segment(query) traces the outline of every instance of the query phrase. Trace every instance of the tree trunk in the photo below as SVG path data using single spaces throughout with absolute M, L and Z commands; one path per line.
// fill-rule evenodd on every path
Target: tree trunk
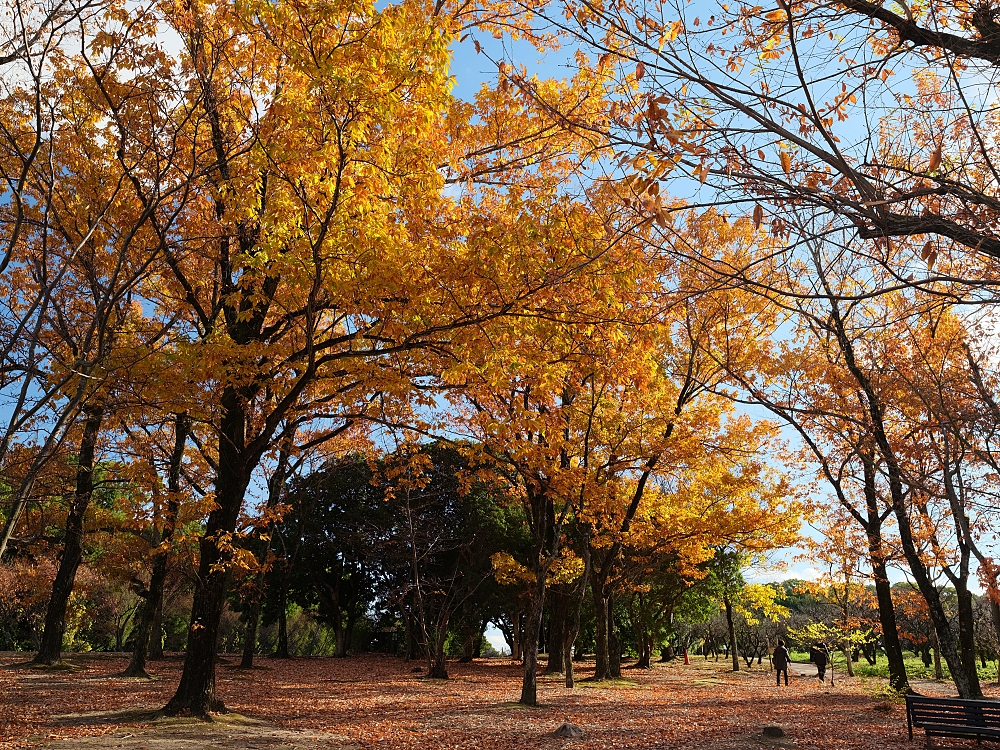
M 410 662 L 412 653 L 411 644 L 411 623 L 410 618 L 404 606 L 400 605 L 400 612 L 404 628 L 403 641 L 403 654 L 404 662 Z
M 283 562 L 282 567 L 282 575 L 277 614 L 278 633 L 274 658 L 290 659 L 288 643 L 287 619 L 288 572 Z
M 990 605 L 991 617 L 994 630 L 994 636 L 997 640 L 996 645 L 998 654 L 1000 654 L 1000 604 L 995 597 L 995 590 L 990 590 L 986 593 L 990 600 Z M 1000 660 L 998 660 L 997 679 L 997 683 L 1000 684 Z
M 884 648 L 887 655 L 890 685 L 897 692 L 903 693 L 909 690 L 902 647 L 900 643 L 892 595 L 885 562 L 884 544 L 881 533 L 881 516 L 875 480 L 876 474 L 874 462 L 870 455 L 863 455 L 864 489 L 867 519 L 865 526 L 870 562 L 873 574 Z
M 445 648 L 445 644 L 447 637 L 447 620 L 437 630 L 435 641 L 433 647 L 433 656 L 428 673 L 428 677 L 439 679 L 449 679 L 449 675 L 447 671 Z
M 841 649 L 842 653 L 845 657 L 846 665 L 846 672 L 849 677 L 853 677 L 854 675 L 852 660 L 851 655 L 847 647 Z M 832 657 L 831 662 L 832 664 Z
M 740 671 L 738 652 L 736 641 L 735 628 L 731 601 L 728 595 L 723 597 L 727 620 L 729 643 L 729 648 L 731 652 L 733 668 L 734 673 Z
M 594 680 L 604 680 L 608 678 L 610 670 L 608 629 L 608 601 L 604 594 L 604 582 L 596 575 L 592 587 L 592 594 L 595 612 L 596 624 L 595 647 L 595 669 Z
M 519 611 L 514 631 L 516 659 L 523 664 L 524 658 L 524 630 L 526 618 L 526 613 Z
M 976 663 L 976 657 L 974 623 L 975 617 L 973 609 L 973 597 L 967 586 L 967 579 L 962 578 L 955 581 L 958 614 L 959 632 L 959 639 L 962 663 L 967 673 L 973 698 L 980 698 L 983 696 Z
M 154 555 L 150 581 L 144 602 L 142 603 L 139 622 L 137 626 L 130 662 L 122 674 L 125 677 L 136 677 L 149 678 L 146 667 L 152 649 L 151 644 L 161 604 L 167 569 L 167 555 L 161 551 Z M 162 658 L 162 643 L 159 631 L 156 631 L 155 646 Z
M 564 645 L 566 626 L 566 595 L 560 588 L 555 588 L 550 591 L 549 602 L 549 631 L 547 643 L 548 659 L 544 674 L 564 674 L 565 670 L 564 661 Z
M 268 554 L 270 550 L 270 541 L 275 529 L 276 521 L 270 521 L 267 526 L 267 534 L 263 539 L 258 536 L 255 540 L 258 546 L 256 551 L 255 560 L 257 567 L 250 595 L 251 599 L 246 618 L 243 650 L 240 667 L 244 669 L 252 669 L 254 653 L 256 649 L 257 633 L 262 605 L 267 585 L 267 576 Z M 293 428 L 282 442 L 277 463 L 268 483 L 268 495 L 265 510 L 270 511 L 275 509 L 282 497 L 288 472 L 288 466 L 295 433 Z
M 257 633 L 259 621 L 261 605 L 259 601 L 254 601 L 247 611 L 245 627 L 243 648 L 240 666 L 241 669 L 248 669 L 252 668 L 254 655 L 256 649 Z
M 582 609 L 590 576 L 591 566 L 591 560 L 589 548 L 590 538 L 589 531 L 585 531 L 582 547 L 584 551 L 584 570 L 580 579 L 577 583 L 576 594 L 572 602 L 570 614 L 567 618 L 562 647 L 565 670 L 565 687 L 573 689 L 575 685 L 575 680 L 573 660 L 573 648 L 580 629 Z
M 643 636 L 637 638 L 639 650 L 635 667 L 642 669 L 649 669 L 651 664 L 651 656 L 646 638 Z
M 511 654 L 512 660 L 523 661 L 523 639 L 522 610 L 519 609 L 515 611 L 511 620 L 512 624 L 511 637 Z
M 637 596 L 633 597 L 633 605 L 630 611 L 636 634 L 638 650 L 638 657 L 635 667 L 645 669 L 650 668 L 652 645 L 652 639 L 646 615 L 646 604 L 644 595 L 640 592 Z M 635 599 L 639 600 L 636 607 Z
M 439 652 L 435 649 L 428 677 L 438 679 L 449 679 L 446 663 L 446 658 L 443 650 Z
M 207 718 L 210 711 L 224 711 L 224 703 L 216 696 L 215 677 L 216 654 L 219 626 L 225 602 L 226 569 L 230 559 L 229 540 L 235 529 L 249 481 L 245 443 L 246 418 L 244 397 L 233 387 L 226 386 L 221 400 L 222 414 L 218 447 L 218 465 L 216 481 L 216 509 L 211 512 L 199 545 L 200 551 L 197 585 L 193 599 L 191 620 L 183 672 L 176 693 L 163 710 L 168 715 L 192 715 Z
M 893 513 L 896 519 L 900 546 L 918 588 L 925 600 L 939 641 L 939 646 L 948 664 L 960 697 L 967 698 L 975 697 L 976 692 L 964 667 L 952 636 L 951 628 L 938 591 L 930 576 L 913 534 L 901 469 L 886 428 L 883 405 L 869 378 L 857 363 L 852 342 L 847 335 L 845 325 L 836 299 L 830 299 L 830 323 L 834 326 L 839 344 L 847 367 L 863 392 L 875 442 L 884 461 Z
M 610 594 L 607 598 L 607 620 L 609 675 L 611 679 L 621 679 L 621 643 L 618 635 L 614 617 L 614 598 Z
M 158 549 L 153 558 L 150 582 L 142 607 L 131 658 L 123 676 L 149 678 L 146 668 L 153 632 L 156 627 L 156 650 L 162 658 L 162 644 L 158 621 L 162 611 L 162 601 L 167 570 L 168 554 L 164 549 Z M 176 414 L 175 419 L 175 439 L 168 470 L 167 491 L 167 511 L 164 519 L 161 545 L 170 541 L 178 518 L 180 504 L 179 500 L 181 468 L 185 446 L 190 429 L 190 418 L 185 414 Z
M 575 687 L 575 680 L 573 660 L 574 653 L 573 649 L 578 631 L 578 628 L 567 627 L 564 633 L 564 637 L 561 646 L 565 668 L 565 679 L 564 686 L 571 689 Z
M 152 660 L 164 659 L 163 646 L 163 634 L 162 621 L 163 599 L 162 595 L 155 609 L 152 628 L 148 642 L 149 646 L 148 658 Z
M 941 660 L 940 638 L 935 630 L 933 633 L 933 661 L 935 673 L 935 679 L 939 680 L 943 680 L 944 677 Z
M 544 608 L 545 590 L 545 570 L 541 574 L 536 577 L 525 625 L 525 630 L 522 645 L 524 656 L 524 669 L 521 695 L 519 701 L 520 705 L 537 706 L 537 684 L 538 646 Z
M 887 572 L 884 564 L 873 562 L 873 572 L 875 580 L 875 588 L 884 647 L 888 662 L 890 685 L 900 693 L 907 692 L 909 688 L 905 667 L 903 650 L 899 639 L 894 606 L 891 593 L 891 585 L 887 577 Z
M 347 655 L 347 629 L 341 620 L 339 610 L 335 614 L 336 619 L 334 624 L 335 642 L 335 647 L 334 658 L 345 658 Z
M 48 605 L 40 647 L 33 663 L 50 665 L 60 661 L 66 624 L 66 613 L 78 569 L 82 559 L 84 534 L 83 521 L 92 496 L 94 459 L 96 444 L 101 429 L 104 413 L 102 407 L 89 407 L 84 410 L 85 419 L 78 458 L 75 494 L 68 513 L 62 552 L 59 566 Z
M 462 636 L 463 653 L 458 662 L 466 664 L 472 663 L 475 657 L 476 649 L 476 636 L 471 626 L 466 625 L 462 629 Z

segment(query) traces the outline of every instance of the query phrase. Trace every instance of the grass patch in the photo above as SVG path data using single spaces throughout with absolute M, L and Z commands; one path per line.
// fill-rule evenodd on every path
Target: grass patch
M 89 670 L 89 667 L 66 661 L 60 661 L 53 664 L 41 664 L 33 662 L 26 662 L 18 666 L 22 668 L 45 672 L 68 672 L 75 673 Z
M 492 710 L 506 710 L 510 709 L 533 710 L 547 707 L 540 703 L 536 706 L 528 706 L 515 701 L 509 701 L 511 702 L 506 702 L 495 704 L 489 707 Z
M 635 688 L 640 686 L 640 681 L 626 678 L 615 678 L 597 681 L 591 680 L 579 680 L 576 684 L 582 687 L 593 688 Z
M 922 658 L 911 655 L 904 658 L 904 666 L 908 679 L 936 679 L 934 665 L 925 665 Z M 855 670 L 858 675 L 868 677 L 889 678 L 888 661 L 884 658 L 878 658 L 876 665 L 872 666 L 866 662 L 856 665 Z M 980 681 L 990 681 L 996 679 L 996 669 L 995 664 L 991 664 L 984 668 L 980 664 L 978 670 Z M 951 674 L 943 659 L 941 664 L 944 679 L 951 680 Z

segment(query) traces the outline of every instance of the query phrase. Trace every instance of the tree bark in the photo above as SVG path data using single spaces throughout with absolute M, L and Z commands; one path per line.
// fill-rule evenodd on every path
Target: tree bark
M 637 639 L 639 650 L 637 661 L 635 666 L 638 668 L 649 669 L 651 665 L 652 645 L 650 635 L 644 629 L 637 633 Z
M 900 545 L 917 586 L 925 600 L 938 637 L 939 648 L 948 664 L 960 698 L 973 698 L 982 693 L 975 690 L 958 652 L 951 628 L 937 589 L 931 579 L 913 534 L 903 484 L 903 473 L 886 429 L 883 405 L 873 384 L 856 360 L 853 344 L 847 334 L 839 304 L 826 285 L 825 290 L 830 296 L 830 320 L 846 365 L 863 393 L 866 409 L 871 420 L 872 436 L 884 462 L 892 510 L 896 519 Z
M 287 570 L 284 569 L 284 562 L 282 566 L 283 572 L 279 597 L 279 602 L 277 614 L 278 634 L 274 658 L 290 659 L 288 643 L 287 620 L 287 599 L 288 589 Z
M 78 459 L 75 493 L 67 517 L 63 547 L 59 566 L 48 605 L 40 647 L 33 663 L 49 665 L 56 663 L 60 660 L 66 625 L 66 613 L 78 569 L 82 560 L 84 533 L 84 518 L 92 497 L 95 448 L 100 432 L 104 415 L 103 407 L 91 406 L 84 409 L 85 418 Z
M 261 605 L 259 601 L 254 601 L 250 606 L 247 611 L 244 633 L 243 646 L 240 667 L 242 669 L 251 669 L 253 666 L 253 660 L 256 649 L 257 632 L 259 621 Z
M 935 673 L 935 679 L 940 680 L 944 678 L 941 659 L 940 638 L 936 631 L 932 631 L 933 645 L 933 661 Z
M 997 641 L 994 645 L 997 649 L 996 653 L 1000 654 L 1000 605 L 995 598 L 993 590 L 986 591 L 990 601 L 990 608 L 991 616 L 994 632 L 994 636 Z M 1000 657 L 998 657 L 997 684 L 1000 684 Z
M 974 625 L 975 617 L 973 607 L 973 597 L 967 586 L 967 579 L 963 577 L 955 581 L 957 602 L 961 659 L 975 697 L 982 697 L 982 691 L 978 676 L 978 670 L 976 662 L 976 655 Z
M 614 613 L 614 599 L 610 594 L 607 598 L 607 621 L 609 668 L 609 676 L 613 679 L 621 679 L 621 644 L 615 624 Z
M 163 600 L 162 595 L 155 609 L 152 629 L 149 640 L 149 651 L 148 658 L 153 660 L 164 659 L 163 646 L 163 635 L 162 622 Z
M 564 674 L 565 670 L 564 663 L 564 643 L 566 627 L 566 594 L 556 587 L 550 592 L 549 601 L 549 633 L 547 641 L 548 659 L 544 674 Z
M 891 588 L 884 563 L 877 563 L 873 562 L 873 572 L 875 580 L 875 588 L 884 647 L 886 652 L 888 663 L 890 684 L 894 690 L 903 693 L 909 690 L 908 679 L 906 674 L 903 650 L 899 638 L 894 605 L 891 593 Z
M 727 594 L 723 599 L 727 622 L 729 642 L 733 667 L 732 671 L 739 673 L 740 669 L 733 614 L 731 601 Z
M 902 647 L 899 638 L 894 605 L 891 592 L 891 585 L 888 578 L 884 545 L 881 533 L 881 516 L 875 482 L 875 467 L 871 455 L 862 455 L 867 519 L 864 526 L 868 543 L 869 558 L 873 574 L 884 647 L 887 655 L 890 684 L 893 689 L 901 693 L 908 692 L 909 688 Z
M 472 663 L 475 657 L 476 647 L 476 636 L 471 626 L 467 624 L 461 629 L 462 637 L 463 653 L 458 662 L 466 664 Z
M 524 671 L 521 695 L 518 703 L 529 706 L 537 706 L 537 685 L 538 645 L 542 621 L 546 586 L 544 573 L 535 580 L 526 621 L 523 640 L 524 662 Z
M 226 569 L 231 557 L 231 536 L 235 530 L 249 480 L 245 442 L 247 399 L 232 386 L 226 386 L 221 399 L 222 413 L 218 446 L 218 467 L 216 481 L 216 508 L 210 513 L 205 532 L 201 539 L 197 586 L 194 594 L 190 627 L 183 671 L 176 693 L 163 710 L 168 715 L 191 715 L 207 718 L 210 712 L 226 710 L 223 703 L 217 696 L 215 674 L 217 642 L 220 622 L 225 602 Z
M 435 641 L 433 645 L 433 655 L 428 672 L 428 677 L 439 679 L 449 679 L 447 668 L 445 650 L 445 644 L 447 637 L 447 621 L 437 629 Z
M 582 545 L 584 560 L 584 570 L 576 586 L 576 591 L 572 602 L 570 615 L 567 619 L 562 647 L 565 670 L 565 687 L 573 689 L 575 685 L 575 680 L 573 660 L 573 648 L 580 629 L 582 609 L 591 570 L 591 560 L 589 548 L 590 540 L 589 531 L 585 531 Z
M 854 675 L 852 660 L 851 655 L 847 647 L 843 647 L 841 651 L 845 658 L 847 675 L 852 678 Z
M 592 594 L 595 612 L 596 627 L 595 644 L 595 673 L 593 679 L 597 681 L 608 679 L 610 672 L 608 622 L 608 601 L 604 591 L 605 586 L 599 575 L 595 575 L 592 585 Z
M 334 627 L 335 641 L 335 647 L 334 658 L 345 658 L 347 655 L 347 628 L 341 619 L 339 611 L 335 613 Z
M 267 583 L 266 576 L 270 539 L 275 527 L 275 521 L 268 522 L 266 538 L 257 539 L 258 548 L 255 556 L 257 568 L 251 593 L 251 599 L 246 618 L 243 649 L 240 667 L 244 669 L 252 669 L 261 610 Z M 268 511 L 273 510 L 281 500 L 288 475 L 292 444 L 295 433 L 293 428 L 282 443 L 277 463 L 268 483 L 268 496 L 265 508 Z
M 161 609 L 169 555 L 165 549 L 158 549 L 153 558 L 150 582 L 142 607 L 131 658 L 123 676 L 149 678 L 146 668 L 152 635 Z M 175 414 L 175 438 L 168 471 L 167 491 L 167 510 L 164 520 L 164 528 L 160 539 L 161 545 L 170 542 L 178 518 L 181 468 L 186 443 L 190 428 L 190 418 L 185 414 Z M 157 632 L 157 647 L 162 657 L 162 646 L 159 632 Z
M 631 615 L 636 635 L 638 650 L 638 656 L 635 668 L 650 669 L 652 651 L 652 639 L 646 611 L 646 603 L 644 593 L 640 592 L 632 598 Z

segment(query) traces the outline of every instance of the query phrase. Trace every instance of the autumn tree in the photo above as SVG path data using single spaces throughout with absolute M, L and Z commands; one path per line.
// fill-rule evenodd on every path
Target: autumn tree
M 48 158 L 48 201 L 44 207 L 33 206 L 31 213 L 40 212 L 45 217 L 24 237 L 28 253 L 35 251 L 39 260 L 64 258 L 58 285 L 53 286 L 45 276 L 45 262 L 34 264 L 34 285 L 46 288 L 48 302 L 29 347 L 45 353 L 45 378 L 60 385 L 65 406 L 54 422 L 46 444 L 65 435 L 60 421 L 67 420 L 79 445 L 76 451 L 76 478 L 44 633 L 36 662 L 50 664 L 59 659 L 66 607 L 83 553 L 84 519 L 95 487 L 94 473 L 104 432 L 130 387 L 131 369 L 153 352 L 163 341 L 174 323 L 144 313 L 141 286 L 150 276 L 150 260 L 140 247 L 151 238 L 146 232 L 146 213 L 138 203 L 118 194 L 123 180 L 116 155 L 100 145 L 105 132 L 93 118 L 89 108 L 100 87 L 99 80 L 85 74 L 76 79 L 71 69 L 64 71 L 67 105 L 73 105 L 74 117 L 63 126 Z M 78 214 L 89 205 L 111 205 L 100 227 L 92 227 Z M 25 498 L 19 493 L 8 520 L 8 531 L 16 523 L 17 503 Z M 86 160 L 90 171 L 83 172 L 73 169 L 78 160 Z M 45 456 L 44 444 L 38 455 Z
M 799 584 L 799 590 L 822 603 L 830 604 L 837 614 L 833 622 L 811 623 L 806 627 L 819 626 L 825 637 L 794 635 L 798 643 L 825 642 L 828 647 L 841 650 L 845 658 L 848 676 L 853 676 L 853 654 L 874 642 L 879 638 L 880 623 L 868 621 L 865 614 L 872 611 L 872 589 L 866 585 L 865 563 L 868 558 L 862 536 L 841 509 L 824 519 L 820 531 L 823 538 L 807 543 L 807 559 L 821 571 L 816 579 Z M 898 633 L 892 633 L 885 641 L 887 654 L 894 641 L 898 644 Z M 890 667 L 890 683 L 898 691 L 902 688 L 895 679 L 894 667 Z M 820 631 L 814 627 L 814 635 Z
M 51 83 L 63 73 L 64 49 L 79 40 L 103 5 L 86 1 L 29 2 L 19 0 L 4 7 L 0 47 L 0 68 L 4 71 L 0 105 L 0 194 L 4 197 L 0 220 L 0 278 L 5 287 L 1 354 L 4 376 L 2 383 L 8 406 L 5 410 L 6 426 L 0 448 L 0 461 L 5 460 L 15 438 L 34 420 L 50 418 L 52 402 L 60 400 L 66 384 L 38 377 L 45 367 L 37 349 L 40 327 L 50 311 L 52 291 L 61 284 L 68 264 L 104 219 L 116 192 L 112 190 L 91 206 L 92 212 L 79 226 L 72 250 L 56 247 L 54 254 L 37 238 L 52 233 L 67 239 L 56 225 L 72 218 L 62 213 L 68 207 L 48 157 L 56 148 L 56 141 L 72 137 L 62 131 L 67 123 L 54 114 L 73 99 L 64 86 Z M 36 459 L 22 480 L 0 542 L 0 557 L 5 550 L 22 506 L 19 499 L 30 493 L 31 477 L 37 474 L 45 458 Z M 63 433 L 62 428 L 76 405 L 71 398 L 68 406 L 57 412 L 52 428 L 38 455 L 49 458 Z
M 961 381 L 972 383 L 968 375 L 959 376 L 943 389 L 932 386 L 948 373 L 965 367 L 960 328 L 949 328 L 947 310 L 930 298 L 904 293 L 869 296 L 857 294 L 859 289 L 879 286 L 888 276 L 859 255 L 828 255 L 826 245 L 814 244 L 804 294 L 787 305 L 812 352 L 806 359 L 795 346 L 777 346 L 775 379 L 763 389 L 753 386 L 763 403 L 790 420 L 844 507 L 862 525 L 868 538 L 873 571 L 883 570 L 887 557 L 881 530 L 883 519 L 891 513 L 896 525 L 900 551 L 927 602 L 939 636 L 941 650 L 961 690 L 970 695 L 979 693 L 975 670 L 962 669 L 956 645 L 960 640 L 963 664 L 974 664 L 971 628 L 960 623 L 957 635 L 944 611 L 931 569 L 941 562 L 953 584 L 965 588 L 970 548 L 963 549 L 968 510 L 942 489 L 947 471 L 936 475 L 933 503 L 928 499 L 927 464 L 937 452 L 925 442 L 932 433 L 942 437 L 942 425 L 959 417 L 956 410 L 946 419 L 927 410 L 933 392 L 950 400 L 962 392 Z M 950 515 L 957 510 L 955 533 L 961 559 L 954 561 L 935 537 L 934 508 Z M 886 616 L 891 597 L 882 571 L 875 574 L 884 619 L 882 632 L 891 634 Z M 807 373 L 818 365 L 827 371 L 816 379 Z M 789 289 L 796 283 L 786 275 L 780 285 Z M 760 373 L 743 384 L 765 383 Z M 794 388 L 782 390 L 778 382 L 793 382 Z M 888 499 L 883 508 L 878 496 Z
M 149 234 L 157 283 L 148 288 L 153 304 L 181 325 L 181 348 L 202 383 L 214 383 L 208 414 L 216 432 L 214 502 L 203 537 L 184 677 L 168 711 L 201 714 L 220 705 L 213 692 L 214 651 L 234 533 L 250 478 L 292 412 L 318 414 L 317 418 L 347 423 L 374 398 L 381 403 L 408 398 L 410 378 L 428 371 L 427 353 L 451 346 L 457 330 L 516 308 L 535 289 L 552 283 L 545 275 L 500 297 L 489 286 L 451 283 L 461 268 L 484 268 L 484 282 L 496 264 L 480 262 L 463 242 L 469 218 L 443 190 L 441 166 L 463 160 L 450 135 L 471 112 L 452 108 L 446 72 L 448 17 L 432 17 L 414 4 L 362 10 L 294 3 L 238 7 L 220 5 L 141 10 L 128 21 L 129 44 L 111 45 L 127 31 L 123 14 L 112 9 L 103 19 L 106 32 L 71 60 L 77 71 L 96 71 L 88 108 L 111 132 L 94 143 L 106 146 Z M 168 27 L 182 45 L 178 60 L 166 55 L 154 34 Z
M 135 628 L 133 652 L 123 675 L 133 677 L 147 677 L 146 664 L 158 609 L 161 605 L 166 581 L 169 549 L 180 515 L 183 464 L 186 446 L 191 427 L 190 418 L 186 413 L 176 413 L 173 422 L 173 445 L 167 462 L 166 496 L 161 502 L 165 506 L 163 514 L 155 514 L 153 521 L 154 533 L 152 539 L 155 549 L 152 558 L 149 584 L 139 590 L 143 600 L 137 624 Z M 155 637 L 159 640 L 160 634 L 156 632 Z

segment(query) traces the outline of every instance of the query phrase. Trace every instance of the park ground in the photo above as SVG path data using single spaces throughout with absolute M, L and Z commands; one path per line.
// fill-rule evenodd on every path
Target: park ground
M 836 676 L 836 686 L 819 684 L 810 665 L 794 667 L 789 687 L 777 687 L 766 665 L 738 673 L 727 672 L 727 663 L 694 659 L 689 666 L 677 661 L 646 670 L 626 669 L 622 680 L 608 683 L 581 683 L 571 691 L 553 677 L 540 677 L 538 709 L 518 706 L 521 667 L 505 659 L 482 660 L 470 665 L 449 663 L 450 681 L 420 679 L 415 663 L 385 656 L 280 660 L 261 658 L 254 670 L 239 670 L 237 657 L 225 658 L 218 671 L 218 691 L 232 712 L 211 723 L 154 717 L 176 687 L 182 664 L 180 655 L 152 663 L 159 679 L 144 681 L 115 678 L 128 662 L 124 655 L 66 655 L 71 668 L 39 670 L 26 666 L 24 654 L 0 653 L 0 748 L 163 750 L 271 750 L 436 748 L 670 748 L 700 750 L 762 750 L 767 747 L 834 750 L 912 750 L 923 746 L 923 736 L 908 741 L 904 706 L 888 698 L 884 680 Z M 583 739 L 561 739 L 551 733 L 565 720 L 586 730 Z M 949 694 L 951 685 L 921 680 L 919 692 Z M 777 741 L 761 737 L 762 728 L 771 725 L 781 726 L 787 736 Z M 592 673 L 592 662 L 582 662 L 579 677 Z

